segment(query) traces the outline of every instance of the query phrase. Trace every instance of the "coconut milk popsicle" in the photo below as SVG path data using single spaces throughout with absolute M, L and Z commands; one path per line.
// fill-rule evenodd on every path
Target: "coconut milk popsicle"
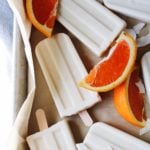
M 64 120 L 57 123 L 49 128 L 48 127 L 44 112 L 42 111 L 44 110 L 39 109 L 36 113 L 37 118 L 39 127 L 41 131 L 27 137 L 27 141 L 29 146 L 31 150 L 76 150 L 76 148 L 75 143 L 68 125 L 67 123 L 68 122 Z
M 142 71 L 145 88 L 146 94 L 145 108 L 146 116 L 147 120 L 146 121 L 146 126 L 140 130 L 140 134 L 144 134 L 150 132 L 150 108 L 149 110 L 150 106 L 150 52 L 146 52 L 143 56 L 141 61 Z
M 132 148 L 132 149 L 139 150 L 148 150 L 150 149 L 150 145 L 147 143 L 126 133 L 122 131 L 108 125 L 104 123 L 100 122 L 97 122 L 99 123 L 96 123 L 91 126 L 89 131 L 83 142 L 84 146 L 89 148 L 89 150 L 128 150 Z
M 132 17 L 143 21 L 146 22 L 150 23 L 150 8 L 149 10 L 150 6 L 150 1 L 148 0 L 104 0 L 105 5 L 109 8 L 115 11 L 130 17 Z
M 109 10 L 106 8 L 101 4 L 95 0 L 61 0 L 58 9 L 58 13 L 57 20 L 67 29 L 72 33 L 82 42 L 95 54 L 99 56 L 105 51 L 124 28 L 126 24 L 123 20 L 114 14 Z
M 44 75 L 53 98 L 59 113 L 61 117 L 74 115 L 75 114 L 79 113 L 80 116 L 86 125 L 90 125 L 94 122 L 92 120 L 86 111 L 82 111 L 84 110 L 91 107 L 100 101 L 100 98 L 97 93 L 89 91 L 78 86 L 80 80 L 86 75 L 87 75 L 87 72 L 70 39 L 66 34 L 57 34 L 50 39 L 46 39 L 39 43 L 36 48 L 36 54 L 40 65 Z

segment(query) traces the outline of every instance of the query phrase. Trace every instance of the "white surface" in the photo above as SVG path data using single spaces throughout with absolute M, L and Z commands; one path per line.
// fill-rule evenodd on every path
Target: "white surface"
M 60 122 L 59 122 L 51 127 L 40 132 L 34 134 L 28 137 L 27 136 L 27 141 L 31 150 L 76 150 L 76 147 L 70 130 L 68 125 L 66 121 L 65 120 Z
M 13 110 L 14 102 L 12 99 L 12 56 L 13 52 L 12 49 L 12 45 L 13 25 L 13 16 L 12 12 L 7 3 L 7 1 L 0 0 L 0 116 L 1 120 L 0 127 L 0 148 L 1 150 L 3 149 L 2 147 L 6 141 L 8 135 L 13 123 Z
M 150 145 L 147 143 L 143 142 L 143 141 L 136 138 L 122 131 L 112 127 L 104 123 L 94 123 L 96 124 L 92 125 L 83 143 L 92 150 L 100 150 L 100 147 L 102 150 L 107 149 L 105 150 L 109 149 L 122 150 L 128 150 L 132 148 L 132 149 L 139 150 L 148 150 L 150 149 Z
M 131 17 L 138 19 L 142 21 L 148 22 L 149 24 L 150 20 L 150 8 L 149 10 L 150 6 L 150 1 L 148 0 L 104 0 L 104 4 L 109 8 L 120 13 L 125 15 Z
M 48 85 L 54 100 L 59 113 L 61 117 L 68 116 L 75 114 L 83 110 L 92 106 L 101 100 L 97 93 L 89 91 L 79 87 L 78 85 L 81 79 L 85 77 L 86 74 L 87 76 L 87 72 L 76 51 L 69 37 L 65 34 L 57 34 L 50 39 L 46 39 L 40 42 L 36 47 L 36 54 L 42 70 L 46 79 Z
M 58 10 L 58 16 L 57 18 L 60 23 L 64 26 L 71 32 L 93 52 L 98 56 L 102 54 L 110 45 L 117 36 L 123 29 L 126 25 L 126 23 L 121 19 L 106 8 L 99 3 L 99 2 L 92 0 L 81 0 L 83 1 L 75 0 L 69 0 L 71 1 L 65 0 L 61 0 L 60 2 L 60 6 Z
M 11 76 L 9 76 L 10 74 L 9 70 L 10 70 L 11 66 L 12 65 L 8 64 L 11 59 L 9 56 L 10 56 L 10 53 L 7 54 L 7 48 L 4 44 L 0 38 L 0 53 L 5 55 L 0 55 L 0 92 L 0 115 L 1 121 L 0 130 L 0 149 L 2 149 L 1 146 L 5 146 L 3 145 L 6 141 L 6 139 L 9 133 L 13 123 L 13 108 L 14 104 L 12 100 Z

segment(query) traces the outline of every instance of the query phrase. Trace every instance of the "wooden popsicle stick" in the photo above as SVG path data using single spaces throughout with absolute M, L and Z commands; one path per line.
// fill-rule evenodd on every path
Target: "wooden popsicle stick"
M 91 117 L 87 111 L 88 110 L 84 110 L 84 111 L 79 112 L 79 115 L 81 119 L 84 123 L 86 126 L 91 126 L 93 123 L 93 121 Z
M 48 128 L 47 120 L 46 117 L 45 113 L 43 109 L 38 109 L 36 112 L 36 117 L 38 124 L 40 132 L 41 131 Z

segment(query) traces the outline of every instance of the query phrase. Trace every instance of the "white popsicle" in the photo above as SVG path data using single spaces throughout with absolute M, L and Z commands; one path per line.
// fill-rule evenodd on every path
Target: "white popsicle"
M 150 52 L 147 52 L 142 58 L 142 64 L 141 62 L 142 67 L 143 77 L 146 90 L 147 98 L 148 96 L 149 106 L 150 104 L 150 82 L 149 84 L 150 80 Z
M 83 143 L 90 149 L 88 150 L 131 150 L 129 149 L 138 150 L 148 150 L 150 149 L 150 145 L 147 143 L 128 134 L 115 128 L 108 125 L 104 123 L 96 123 L 92 125 Z
M 87 75 L 87 72 L 84 66 L 73 45 L 70 39 L 67 35 L 63 34 L 58 34 L 56 35 L 50 39 L 46 39 L 39 43 L 36 48 L 36 54 L 42 70 L 45 77 L 48 85 L 59 113 L 61 117 L 74 115 L 75 114 L 79 113 L 85 124 L 89 126 L 93 123 L 92 119 L 90 117 L 87 112 L 82 110 L 89 108 L 101 100 L 97 93 L 89 91 L 78 86 L 79 81 Z
M 101 4 L 98 2 L 94 0 L 61 0 L 59 5 L 60 5 L 58 9 L 58 16 L 57 18 L 60 23 L 64 26 L 71 32 L 93 52 L 97 55 L 100 56 L 110 45 L 123 29 L 126 25 L 126 23 L 121 19 L 106 8 Z
M 104 4 L 109 8 L 115 11 L 125 15 L 131 17 L 138 19 L 142 21 L 150 23 L 150 0 L 104 0 Z
M 150 131 L 150 108 L 149 110 L 150 106 L 150 83 L 149 85 L 150 77 L 150 52 L 147 52 L 147 54 L 146 52 L 142 58 L 141 64 L 142 68 L 142 71 L 144 83 L 146 92 L 145 95 L 146 93 L 145 104 L 145 111 L 147 120 L 146 121 L 146 126 L 140 130 L 140 134 L 142 134 L 149 133 Z
M 76 150 L 76 146 L 73 138 L 69 127 L 66 120 L 61 121 L 54 125 L 49 128 L 48 127 L 46 120 L 45 115 L 43 111 L 44 110 L 38 110 L 37 113 L 37 118 L 39 126 L 39 127 L 41 131 L 27 137 L 27 141 L 29 146 L 31 150 Z

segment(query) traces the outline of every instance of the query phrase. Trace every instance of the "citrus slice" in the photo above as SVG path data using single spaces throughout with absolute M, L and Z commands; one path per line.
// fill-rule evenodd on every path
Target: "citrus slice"
M 145 121 L 144 100 L 144 93 L 141 93 L 140 90 L 139 86 L 136 86 L 139 84 L 136 84 L 140 81 L 139 74 L 139 70 L 136 66 L 136 68 L 134 68 L 132 72 L 129 76 L 126 81 L 125 81 L 117 87 L 114 90 L 114 104 L 117 110 L 123 118 L 132 124 L 139 127 L 144 127 L 145 125 Z
M 58 0 L 27 0 L 26 3 L 27 14 L 28 14 L 30 20 L 37 29 L 48 37 L 50 37 L 51 36 L 55 21 L 56 17 L 57 8 L 58 2 Z
M 128 34 L 124 32 L 122 32 L 122 33 L 118 39 L 115 44 L 110 50 L 109 55 L 97 64 L 89 73 L 80 83 L 80 86 L 88 89 L 94 91 L 101 92 L 105 92 L 111 90 L 123 82 L 127 77 L 131 70 L 134 65 L 136 59 L 137 49 L 136 43 L 134 39 Z

